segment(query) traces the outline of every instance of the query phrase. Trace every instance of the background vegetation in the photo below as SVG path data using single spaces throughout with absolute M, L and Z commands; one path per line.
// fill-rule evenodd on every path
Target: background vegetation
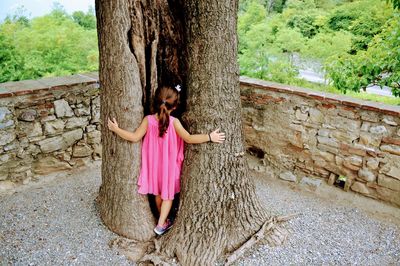
M 23 79 L 36 79 L 45 76 L 55 76 L 72 74 L 80 72 L 94 71 L 98 69 L 98 56 L 96 23 L 93 9 L 91 8 L 87 13 L 81 12 L 75 12 L 71 15 L 67 14 L 60 5 L 56 5 L 50 14 L 40 17 L 29 19 L 23 14 L 23 10 L 12 16 L 7 17 L 4 22 L 0 25 L 0 82 L 20 80 Z
M 353 96 L 395 104 L 400 104 L 400 99 L 387 98 L 358 92 L 372 83 L 392 87 L 394 95 L 400 96 L 400 12 L 385 0 L 241 0 L 238 23 L 240 71 L 242 75 L 336 93 L 349 93 Z M 47 15 L 30 19 L 21 11 L 5 19 L 0 25 L 0 82 L 72 74 L 80 72 L 94 71 L 98 69 L 98 57 L 96 23 L 93 7 L 85 13 L 81 11 L 67 14 L 62 6 L 56 4 L 52 12 Z M 298 76 L 300 70 L 312 67 L 315 71 L 326 75 L 326 80 L 331 81 L 329 85 L 308 82 Z M 395 6 L 400 4 L 395 0 Z

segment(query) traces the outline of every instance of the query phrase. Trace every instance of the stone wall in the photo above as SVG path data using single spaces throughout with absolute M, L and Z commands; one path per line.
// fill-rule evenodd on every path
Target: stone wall
M 0 190 L 12 189 L 16 184 L 25 184 L 37 176 L 63 170 L 68 170 L 74 167 L 85 165 L 88 161 L 99 159 L 101 154 L 100 137 L 100 99 L 97 73 L 78 75 L 66 77 L 49 78 L 16 82 L 11 82 L 0 84 Z
M 260 157 L 269 171 L 273 171 L 281 178 L 289 181 L 303 183 L 318 183 L 322 178 L 330 184 L 336 184 L 339 176 L 347 181 L 343 184 L 345 190 L 351 190 L 367 196 L 384 200 L 400 206 L 400 107 L 368 102 L 346 97 L 276 84 L 242 77 L 241 84 L 244 124 L 246 138 L 248 149 Z
M 261 158 L 264 163 L 263 170 L 289 181 L 314 185 L 325 180 L 332 185 L 340 175 L 346 179 L 344 189 L 400 205 L 400 108 L 297 88 L 242 77 L 241 82 L 244 125 L 248 150 Z M 100 99 L 97 72 L 79 75 L 6 83 L 0 84 L 0 191 L 10 189 L 19 184 L 26 184 L 37 176 L 84 165 L 91 161 L 100 159 L 101 153 L 100 114 Z

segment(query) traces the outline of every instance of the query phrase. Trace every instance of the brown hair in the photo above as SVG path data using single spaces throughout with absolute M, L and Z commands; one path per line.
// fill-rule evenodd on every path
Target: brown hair
M 168 111 L 172 110 L 178 105 L 179 97 L 178 91 L 175 89 L 167 86 L 163 86 L 158 88 L 155 93 L 154 103 L 154 107 L 155 111 L 158 115 L 159 121 L 159 137 L 163 137 L 166 132 L 169 125 L 169 115 Z

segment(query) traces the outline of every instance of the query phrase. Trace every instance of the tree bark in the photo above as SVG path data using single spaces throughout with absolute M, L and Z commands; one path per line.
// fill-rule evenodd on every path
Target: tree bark
M 239 83 L 239 71 L 237 61 L 237 37 L 236 28 L 238 1 L 224 0 L 209 0 L 203 1 L 187 0 L 184 7 L 186 18 L 185 22 L 187 41 L 186 56 L 188 60 L 187 85 L 187 111 L 184 116 L 191 132 L 206 133 L 218 127 L 228 135 L 224 144 L 215 144 L 187 145 L 182 176 L 181 206 L 174 227 L 162 240 L 161 250 L 170 256 L 176 256 L 182 265 L 212 265 L 220 256 L 235 250 L 257 231 L 268 217 L 258 201 L 253 183 L 249 178 L 247 163 L 244 157 L 244 151 Z
M 237 41 L 236 28 L 238 1 L 220 0 L 188 1 L 146 0 L 117 0 L 113 1 L 95 0 L 98 25 L 100 58 L 101 106 L 101 118 L 103 122 L 110 116 L 116 118 L 121 127 L 134 131 L 144 114 L 150 111 L 150 100 L 157 86 L 183 84 L 187 89 L 187 111 L 183 119 L 189 126 L 189 131 L 195 133 L 207 133 L 218 127 L 227 134 L 227 141 L 223 144 L 187 145 L 182 179 L 181 206 L 173 229 L 161 238 L 161 251 L 168 256 L 176 256 L 182 265 L 211 265 L 221 256 L 237 248 L 258 231 L 267 218 L 257 199 L 253 183 L 249 178 L 243 142 L 243 138 L 237 57 Z M 144 241 L 151 238 L 154 224 L 146 197 L 138 195 L 136 185 L 140 161 L 140 145 L 128 143 L 114 135 L 103 125 L 102 130 L 103 160 L 102 167 L 102 183 L 99 195 L 100 214 L 104 222 L 111 230 L 126 237 Z M 186 17 L 179 15 L 182 8 Z
M 96 1 L 96 7 L 100 60 L 99 77 L 101 85 L 101 119 L 103 123 L 101 131 L 102 137 L 102 182 L 99 193 L 98 199 L 100 215 L 104 223 L 111 230 L 123 236 L 144 241 L 150 239 L 153 235 L 152 227 L 150 222 L 154 219 L 151 213 L 147 198 L 136 193 L 136 184 L 140 161 L 140 145 L 130 143 L 120 138 L 108 130 L 106 123 L 108 117 L 115 117 L 121 127 L 132 131 L 138 127 L 143 116 L 142 93 L 142 86 L 140 80 L 138 63 L 129 46 L 127 33 L 130 29 L 130 17 L 128 1 L 118 0 L 114 1 Z
M 183 36 L 182 16 L 179 12 L 179 3 L 165 0 L 96 0 L 96 10 L 100 59 L 99 75 L 101 86 L 101 99 L 102 143 L 103 148 L 102 161 L 102 183 L 99 193 L 98 201 L 101 219 L 112 231 L 129 238 L 139 240 L 148 240 L 153 236 L 154 218 L 151 213 L 147 198 L 137 193 L 137 179 L 140 168 L 140 144 L 132 144 L 111 133 L 105 123 L 108 117 L 115 117 L 119 123 L 120 127 L 133 131 L 138 127 L 144 115 L 149 113 L 151 108 L 151 99 L 158 85 L 172 85 L 183 84 L 185 80 L 184 71 L 186 63 L 182 53 L 184 43 Z

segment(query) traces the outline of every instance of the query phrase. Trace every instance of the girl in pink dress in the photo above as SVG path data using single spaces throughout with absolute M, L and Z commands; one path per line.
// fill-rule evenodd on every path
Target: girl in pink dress
M 118 127 L 117 121 L 108 119 L 108 128 L 122 138 L 134 142 L 139 142 L 143 137 L 142 146 L 142 155 L 140 176 L 138 180 L 139 194 L 151 194 L 155 195 L 157 209 L 160 214 L 157 225 L 154 229 L 155 233 L 161 235 L 171 227 L 171 222 L 167 218 L 172 206 L 174 195 L 180 191 L 180 176 L 183 159 L 184 142 L 192 144 L 196 144 L 208 142 L 222 143 L 225 139 L 225 133 L 220 133 L 218 129 L 208 134 L 197 134 L 191 135 L 185 130 L 179 120 L 169 114 L 177 107 L 179 98 L 179 93 L 178 89 L 164 86 L 156 90 L 154 104 L 155 114 L 146 116 L 135 132 L 131 132 Z

